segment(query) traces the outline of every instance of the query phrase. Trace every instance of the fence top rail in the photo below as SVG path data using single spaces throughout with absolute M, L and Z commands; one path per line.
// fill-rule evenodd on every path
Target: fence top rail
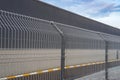
M 60 23 L 56 22 L 54 23 L 65 26 L 76 29 L 86 31 L 93 33 L 104 35 L 112 36 L 111 35 L 113 36 L 120 37 L 120 36 L 116 35 L 109 34 L 101 32 L 90 30 L 78 27 L 70 25 Z
M 100 35 L 104 36 L 102 37 L 109 36 L 110 39 L 111 36 L 115 38 L 120 39 L 120 36 L 109 34 L 101 32 L 99 32 L 95 31 L 82 28 L 81 28 L 74 26 L 60 23 L 56 22 L 53 23 L 56 24 L 57 24 L 65 26 L 69 28 L 74 28 L 75 29 L 84 31 L 92 33 L 99 35 Z M 38 18 L 28 16 L 16 13 L 6 11 L 2 10 L 0 10 L 0 14 L 6 14 L 10 15 L 8 14 L 21 17 L 26 18 L 33 20 L 41 21 L 46 22 L 52 24 L 50 23 L 54 21 L 51 21 Z M 117 41 L 116 39 L 115 41 Z M 106 38 L 106 40 L 107 40 L 107 39 Z M 109 41 L 109 40 L 108 39 L 108 41 Z M 119 41 L 119 40 L 118 39 L 118 41 Z
M 2 10 L 0 10 L 0 15 L 1 13 L 5 14 L 9 14 L 21 17 L 28 18 L 34 20 L 36 20 L 46 22 L 50 23 L 50 21 L 38 18 L 29 16 L 16 13 L 6 11 Z
M 87 32 L 93 33 L 99 35 L 97 36 L 101 37 L 102 40 L 107 41 L 115 41 L 120 42 L 120 36 L 116 35 L 109 34 L 101 32 L 94 31 L 82 28 L 81 28 L 74 26 L 60 23 L 55 22 L 57 23 L 55 24 L 66 26 L 66 27 L 75 29 L 80 30 Z

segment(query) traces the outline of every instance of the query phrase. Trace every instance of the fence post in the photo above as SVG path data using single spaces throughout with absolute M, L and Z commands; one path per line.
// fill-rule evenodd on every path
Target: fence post
M 119 57 L 119 53 L 117 49 L 116 54 L 116 58 L 118 61 Z
M 108 41 L 105 41 L 105 79 L 108 80 L 109 80 L 108 77 Z
M 105 44 L 105 80 L 109 80 L 108 77 L 108 41 L 103 37 L 104 36 L 99 33 L 97 34 L 104 40 Z
M 51 25 L 58 31 L 61 37 L 61 71 L 60 80 L 65 80 L 65 67 L 64 69 L 65 65 L 65 38 L 64 34 L 56 25 L 53 21 L 51 21 Z

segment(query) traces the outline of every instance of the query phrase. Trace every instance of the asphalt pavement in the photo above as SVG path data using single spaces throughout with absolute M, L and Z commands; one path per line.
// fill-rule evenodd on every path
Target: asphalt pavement
M 75 79 L 76 80 L 105 80 L 105 71 L 101 71 L 87 76 L 85 76 L 81 78 Z M 116 67 L 111 68 L 108 70 L 108 74 L 109 80 L 120 80 L 120 66 L 118 66 Z

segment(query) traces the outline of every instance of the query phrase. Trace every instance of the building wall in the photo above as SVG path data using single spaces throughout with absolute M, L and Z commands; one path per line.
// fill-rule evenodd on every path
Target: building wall
M 103 32 L 116 35 L 120 35 L 120 30 L 104 24 L 102 24 L 98 22 L 88 19 L 79 15 L 69 12 L 59 8 L 55 7 L 39 1 L 35 0 L 0 0 L 0 9 L 13 12 L 26 15 L 39 18 L 43 19 L 57 22 L 61 23 L 75 26 L 87 29 Z

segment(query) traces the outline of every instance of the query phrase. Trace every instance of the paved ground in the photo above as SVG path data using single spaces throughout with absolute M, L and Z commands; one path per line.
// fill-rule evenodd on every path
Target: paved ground
M 100 72 L 95 73 L 91 75 L 90 75 L 77 79 L 74 80 L 105 80 L 105 72 L 104 71 L 100 71 Z M 109 71 L 109 80 L 120 80 L 120 66 L 112 68 L 110 68 Z

